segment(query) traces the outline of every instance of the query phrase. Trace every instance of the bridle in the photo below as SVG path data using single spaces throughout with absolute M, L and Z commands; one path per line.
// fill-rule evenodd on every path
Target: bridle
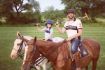
M 37 52 L 39 55 L 38 54 L 38 59 L 36 55 L 36 60 L 34 62 L 35 67 L 36 66 L 40 64 L 45 58 L 46 57 L 43 57 L 41 53 L 37 47 L 36 42 L 35 40 L 33 43 L 29 43 L 27 44 L 28 46 L 31 45 L 32 47 L 32 49 L 30 53 L 34 53 L 33 54 Z M 28 62 L 29 62 L 29 59 L 24 60 Z M 33 58 L 35 55 L 30 56 Z M 39 54 L 39 53 L 40 53 L 41 54 Z
M 24 52 L 22 52 L 23 46 L 23 45 L 27 46 L 26 45 L 24 41 L 25 40 L 20 41 L 22 42 L 16 45 L 19 45 L 19 49 L 12 48 L 16 51 L 17 51 L 17 55 L 22 59 L 23 59 Z M 17 39 L 18 39 L 18 38 L 17 37 Z
M 22 39 L 22 43 L 21 41 L 20 46 L 17 53 L 20 58 L 23 59 L 23 54 L 25 54 L 21 52 L 23 48 L 24 41 Z

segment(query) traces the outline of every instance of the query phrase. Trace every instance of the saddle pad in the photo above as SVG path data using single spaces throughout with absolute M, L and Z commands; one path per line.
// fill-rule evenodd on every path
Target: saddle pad
M 51 39 L 53 40 L 52 41 L 56 43 L 61 42 L 65 41 L 64 40 L 63 38 L 59 37 L 55 37 Z

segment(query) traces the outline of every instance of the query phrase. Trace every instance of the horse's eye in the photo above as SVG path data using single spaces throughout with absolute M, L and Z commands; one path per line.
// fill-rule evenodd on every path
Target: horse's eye
M 20 46 L 20 43 L 18 43 L 17 46 Z

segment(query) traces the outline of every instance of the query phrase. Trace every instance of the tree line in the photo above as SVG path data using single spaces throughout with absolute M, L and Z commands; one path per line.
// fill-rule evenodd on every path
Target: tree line
M 61 0 L 62 2 L 66 7 L 65 6 L 65 11 L 69 8 L 74 8 L 79 16 L 82 16 L 86 14 L 87 13 L 91 18 L 92 19 L 94 20 L 95 16 L 100 15 L 104 13 L 105 15 L 105 0 Z
M 7 22 L 14 23 L 18 23 L 16 24 L 22 23 L 26 23 L 26 24 L 30 22 L 39 22 L 40 20 L 40 8 L 39 3 L 35 0 L 0 0 L 0 17 L 5 17 Z
M 103 17 L 103 13 L 105 16 L 105 0 L 61 0 L 62 4 L 66 5 L 65 6 L 65 9 L 61 10 L 54 9 L 52 6 L 47 8 L 44 12 L 41 12 L 40 10 L 40 6 L 38 2 L 39 1 L 33 0 L 0 0 L 0 18 L 4 17 L 7 22 L 15 24 L 15 23 L 17 24 L 21 24 L 26 23 L 24 24 L 35 23 L 41 23 L 45 21 L 47 19 L 51 19 L 55 21 L 63 21 L 61 20 L 67 16 L 65 16 L 66 14 L 67 9 L 72 8 L 74 8 L 76 10 L 76 14 L 79 16 L 88 16 L 93 20 L 95 20 L 95 18 L 97 15 L 101 15 L 101 13 Z

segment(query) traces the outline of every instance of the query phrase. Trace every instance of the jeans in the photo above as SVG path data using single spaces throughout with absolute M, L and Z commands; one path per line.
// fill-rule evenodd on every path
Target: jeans
M 70 50 L 73 54 L 78 51 L 78 48 L 80 43 L 80 39 L 75 39 L 77 38 L 71 40 L 71 47 L 69 48 Z

